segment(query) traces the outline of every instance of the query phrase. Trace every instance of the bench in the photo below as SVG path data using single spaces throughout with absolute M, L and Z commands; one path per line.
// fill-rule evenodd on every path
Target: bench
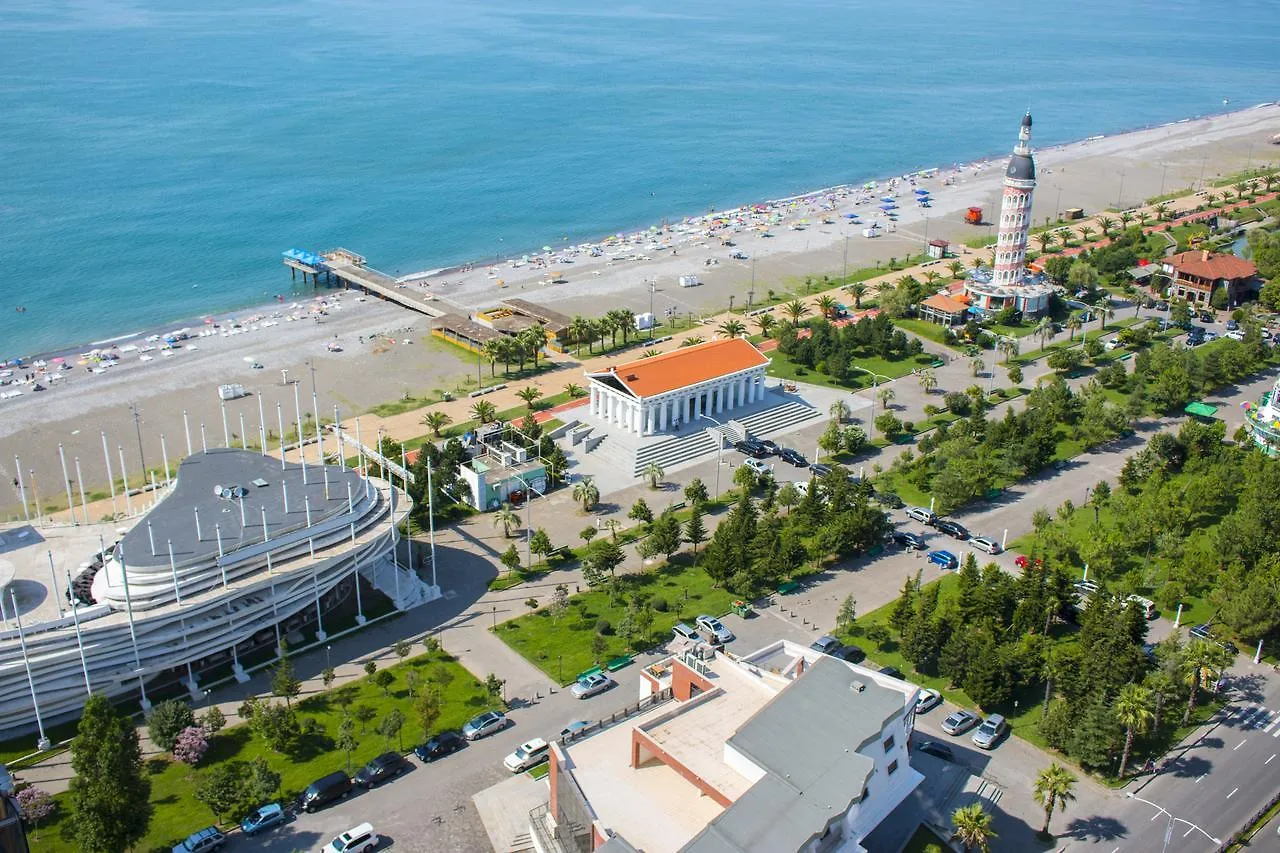
M 777 587 L 777 594 L 784 595 L 790 593 L 798 589 L 800 585 L 798 581 L 788 581 L 781 584 Z
M 602 674 L 603 670 L 600 666 L 596 666 L 578 674 L 575 680 L 580 680 L 595 675 Z
M 687 507 L 687 503 L 685 501 L 681 501 L 671 505 L 671 510 L 676 511 L 681 510 Z
M 610 672 L 615 672 L 629 665 L 634 661 L 632 655 L 624 655 L 615 658 L 609 661 L 605 665 L 605 669 Z

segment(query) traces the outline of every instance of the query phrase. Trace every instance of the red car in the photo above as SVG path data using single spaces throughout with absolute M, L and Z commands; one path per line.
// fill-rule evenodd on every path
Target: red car
M 1026 568 L 1030 561 L 1030 558 L 1025 555 L 1018 555 L 1015 559 L 1015 565 L 1020 568 Z M 1036 557 L 1035 562 L 1037 566 L 1043 565 L 1043 560 Z

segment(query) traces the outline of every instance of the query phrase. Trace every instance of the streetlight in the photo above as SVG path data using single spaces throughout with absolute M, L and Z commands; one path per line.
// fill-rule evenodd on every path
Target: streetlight
M 648 332 L 649 332 L 648 339 L 652 341 L 654 324 L 653 311 L 653 306 L 654 294 L 656 290 L 656 278 L 648 281 L 649 293 L 650 297 L 649 302 L 649 308 L 650 320 Z
M 525 501 L 526 509 L 526 566 L 531 569 L 532 568 L 531 555 L 531 538 L 532 534 L 531 519 L 531 508 L 532 496 L 537 493 L 527 481 L 517 474 L 512 473 L 511 476 L 516 479 L 524 485 L 526 490 L 526 497 Z
M 843 267 L 842 280 L 846 280 L 847 284 L 848 250 L 850 235 L 846 234 L 844 238 Z
M 331 649 L 330 645 L 325 645 L 326 659 L 326 669 L 331 669 L 330 653 Z
M 716 482 L 715 487 L 715 496 L 718 500 L 719 491 L 720 475 L 721 459 L 724 441 L 723 431 L 715 430 L 717 438 Z M 719 426 L 723 426 L 720 422 L 712 417 L 704 413 L 697 416 L 706 419 Z
M 1197 825 L 1187 820 L 1175 817 L 1172 813 L 1155 803 L 1137 796 L 1132 792 L 1127 792 L 1126 797 L 1144 803 L 1157 809 L 1167 816 L 1167 824 L 1163 843 L 1162 852 L 1167 851 L 1171 839 L 1174 823 L 1186 824 L 1189 828 L 1188 833 L 1192 830 L 1198 831 L 1215 845 L 1222 845 L 1220 839 L 1214 837 Z

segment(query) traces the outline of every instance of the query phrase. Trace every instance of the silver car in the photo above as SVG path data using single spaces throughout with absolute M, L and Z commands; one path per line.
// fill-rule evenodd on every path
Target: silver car
M 469 741 L 474 741 L 478 739 L 505 729 L 511 723 L 502 712 L 494 711 L 487 711 L 473 718 L 464 725 L 462 729 L 463 736 Z
M 717 619 L 709 615 L 699 615 L 696 620 L 696 624 L 710 635 L 714 642 L 722 644 L 729 643 L 735 639 L 735 635 Z
M 613 687 L 615 683 L 612 679 L 602 673 L 596 673 L 579 678 L 570 689 L 572 694 L 579 699 L 589 698 L 605 691 Z
M 940 727 L 946 733 L 953 736 L 961 734 L 978 724 L 980 718 L 971 711 L 961 709 L 954 712 L 945 718 Z
M 978 536 L 980 537 L 974 537 L 969 540 L 969 545 L 992 555 L 1000 554 L 1002 549 L 999 543 L 988 537 Z
M 1006 732 L 1008 727 L 1006 722 L 1002 715 L 994 714 L 987 718 L 972 736 L 972 742 L 981 749 L 988 750 L 992 749 Z

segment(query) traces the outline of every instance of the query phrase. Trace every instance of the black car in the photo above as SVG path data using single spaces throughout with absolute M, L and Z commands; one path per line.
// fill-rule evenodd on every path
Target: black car
M 861 663 L 866 657 L 865 653 L 860 647 L 850 644 L 841 647 L 831 654 L 832 656 L 851 663 Z
M 1170 306 L 1167 301 L 1162 300 L 1155 303 L 1154 308 L 1159 311 L 1168 311 Z
M 767 439 L 758 440 L 758 444 L 764 448 L 769 453 L 775 455 L 781 450 L 780 446 L 772 440 Z
M 796 467 L 807 467 L 809 463 L 803 455 L 797 451 L 791 448 L 782 448 L 777 454 L 780 458 Z
M 966 528 L 956 522 L 946 519 L 938 519 L 934 525 L 936 529 L 957 539 L 963 541 L 968 539 L 970 535 Z
M 904 507 L 905 503 L 896 493 L 888 491 L 882 492 L 873 492 L 876 501 L 887 508 L 892 509 L 900 509 Z
M 395 752 L 386 752 L 372 759 L 365 767 L 358 771 L 353 780 L 357 784 L 366 788 L 371 788 L 390 780 L 400 775 L 408 769 L 408 765 L 403 756 Z
M 1201 311 L 1197 313 L 1197 317 L 1201 322 L 1210 323 L 1215 322 L 1215 317 L 1208 312 Z
M 422 762 L 430 762 L 458 751 L 466 746 L 467 742 L 460 733 L 454 730 L 447 730 L 436 735 L 414 749 L 415 754 Z
M 889 666 L 879 668 L 879 672 L 887 676 L 904 681 L 904 675 L 898 668 Z
M 916 534 L 904 531 L 895 531 L 892 535 L 892 541 L 903 547 L 913 550 L 926 550 L 927 544 L 923 537 Z
M 952 749 L 948 745 L 935 741 L 923 741 L 915 748 L 919 752 L 931 755 L 935 757 L 949 762 L 954 761 L 954 754 Z
M 298 803 L 299 810 L 310 813 L 349 795 L 353 786 L 352 781 L 345 772 L 337 771 L 317 780 L 307 787 L 299 798 Z
M 810 472 L 817 476 L 824 476 L 833 470 L 831 466 L 820 463 L 812 463 L 809 467 Z
M 737 450 L 753 458 L 760 459 L 766 458 L 770 455 L 763 445 L 758 442 L 751 440 L 737 442 L 734 446 Z

